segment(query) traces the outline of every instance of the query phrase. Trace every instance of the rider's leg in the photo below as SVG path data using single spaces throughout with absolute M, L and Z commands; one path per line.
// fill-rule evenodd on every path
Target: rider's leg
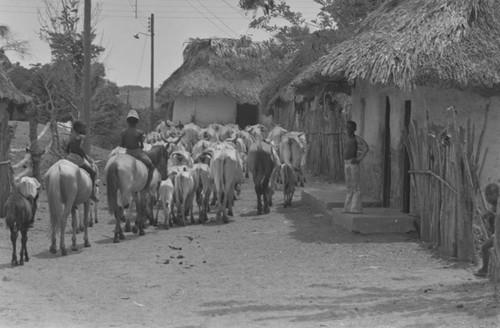
M 91 200 L 95 202 L 99 202 L 95 194 L 95 187 L 96 173 L 91 166 L 86 160 L 81 166 L 81 168 L 82 168 L 88 172 L 92 181 L 92 187 Z

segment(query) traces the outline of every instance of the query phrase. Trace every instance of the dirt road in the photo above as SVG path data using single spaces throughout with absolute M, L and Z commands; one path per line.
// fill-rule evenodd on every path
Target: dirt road
M 105 201 L 100 203 L 100 222 L 90 229 L 91 248 L 83 248 L 83 234 L 78 234 L 79 249 L 66 256 L 49 254 L 48 211 L 43 190 L 35 227 L 29 231 L 28 249 L 32 259 L 23 266 L 11 268 L 11 243 L 3 221 L 0 242 L 0 327 L 272 327 L 500 327 L 498 292 L 490 282 L 473 276 L 471 267 L 434 257 L 426 245 L 419 242 L 414 235 L 363 235 L 350 233 L 335 225 L 327 218 L 300 204 L 300 192 L 296 193 L 293 208 L 283 209 L 281 191 L 274 196 L 277 204 L 268 215 L 257 216 L 255 198 L 251 182 L 247 182 L 236 205 L 234 218 L 227 224 L 211 223 L 170 229 L 149 227 L 141 238 L 128 232 L 126 240 L 118 244 L 112 243 L 114 223 L 105 209 Z M 70 245 L 71 235 L 66 233 L 66 244 Z

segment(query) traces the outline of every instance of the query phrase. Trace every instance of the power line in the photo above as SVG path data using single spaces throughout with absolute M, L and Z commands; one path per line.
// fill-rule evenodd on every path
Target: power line
M 185 0 L 189 5 L 204 17 L 211 23 L 228 36 L 231 37 L 232 37 L 231 35 L 224 30 L 219 27 L 219 25 L 218 25 L 214 22 L 202 12 L 197 9 L 199 8 L 197 8 L 191 4 L 189 0 Z
M 230 27 L 218 17 L 208 8 L 199 0 L 196 1 L 201 5 L 213 16 L 225 26 L 231 31 L 235 34 L 236 37 L 239 37 L 238 33 L 237 33 Z

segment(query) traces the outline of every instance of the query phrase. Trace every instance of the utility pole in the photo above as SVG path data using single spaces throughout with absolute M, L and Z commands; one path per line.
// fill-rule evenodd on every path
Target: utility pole
M 151 80 L 150 101 L 151 111 L 150 116 L 151 114 L 150 121 L 150 131 L 154 130 L 154 76 L 154 14 L 151 14 L 149 24 L 149 30 L 151 38 Z
M 84 53 L 83 82 L 83 114 L 85 122 L 87 126 L 87 135 L 84 141 L 84 149 L 88 155 L 90 152 L 90 139 L 91 135 L 90 128 L 90 100 L 91 96 L 90 91 L 90 70 L 91 42 L 91 0 L 85 0 L 84 5 L 84 32 L 83 49 Z

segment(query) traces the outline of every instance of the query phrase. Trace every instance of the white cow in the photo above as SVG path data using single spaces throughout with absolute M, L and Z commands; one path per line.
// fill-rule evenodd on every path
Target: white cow
M 189 168 L 184 165 L 182 171 L 178 173 L 175 177 L 174 184 L 174 191 L 175 199 L 177 207 L 177 218 L 180 225 L 185 226 L 185 222 L 186 212 L 189 212 L 190 218 L 192 224 L 194 223 L 193 208 L 194 186 L 194 181 Z
M 169 229 L 172 225 L 171 208 L 173 204 L 174 190 L 174 186 L 173 182 L 171 178 L 167 178 L 166 180 L 162 180 L 159 186 L 158 191 L 158 202 L 160 202 L 163 209 L 164 217 L 164 225 L 165 229 Z M 156 211 L 155 221 L 158 222 L 158 214 L 161 207 L 157 207 L 157 213 Z
M 194 182 L 194 187 L 196 198 L 197 203 L 199 210 L 199 219 L 200 223 L 206 222 L 208 218 L 207 213 L 209 209 L 209 200 L 213 185 L 213 179 L 211 174 L 209 165 L 202 163 L 197 163 L 193 165 L 191 172 Z
M 210 166 L 210 171 L 214 181 L 214 187 L 217 199 L 217 220 L 219 220 L 222 212 L 222 218 L 224 223 L 228 223 L 228 214 L 232 216 L 232 207 L 236 184 L 242 184 L 244 180 L 243 175 L 243 170 L 238 151 L 233 146 L 221 144 L 216 147 Z

